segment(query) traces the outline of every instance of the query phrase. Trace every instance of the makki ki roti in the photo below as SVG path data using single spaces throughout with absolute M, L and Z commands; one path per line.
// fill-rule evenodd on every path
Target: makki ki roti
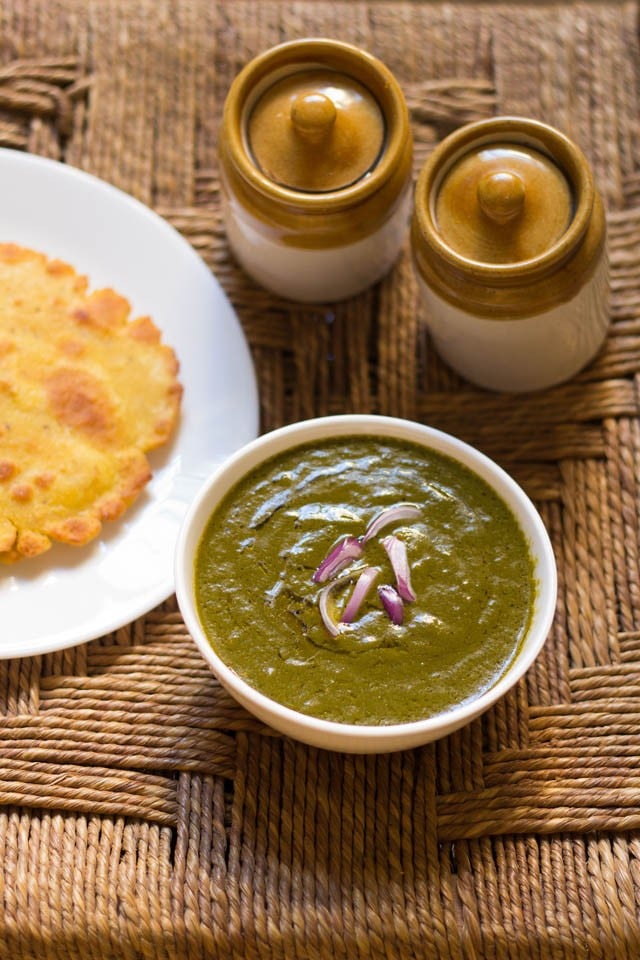
M 0 243 L 0 561 L 9 562 L 43 553 L 55 541 L 82 546 L 98 534 L 104 521 L 116 520 L 135 499 L 152 475 L 145 453 L 167 441 L 177 424 L 182 388 L 177 378 L 178 363 L 172 348 L 161 342 L 161 333 L 149 317 L 131 318 L 129 301 L 112 289 L 89 291 L 88 280 L 70 265 L 25 248 Z

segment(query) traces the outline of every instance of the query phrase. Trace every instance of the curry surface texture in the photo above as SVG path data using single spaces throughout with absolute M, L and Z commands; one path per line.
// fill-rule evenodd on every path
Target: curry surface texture
M 514 659 L 530 623 L 536 591 L 533 562 L 526 539 L 512 512 L 484 480 L 454 460 L 418 445 L 369 437 L 349 437 L 295 449 L 264 464 L 235 487 L 211 517 L 197 551 L 195 574 L 200 618 L 215 651 L 249 684 L 286 706 L 317 717 L 356 724 L 384 724 L 413 721 L 444 712 L 481 694 L 495 683 Z M 394 572 L 381 540 L 391 533 L 405 543 L 416 601 L 405 604 L 403 624 L 396 626 L 385 612 L 376 589 L 370 591 L 356 619 L 333 636 L 319 613 L 319 595 L 326 585 L 314 582 L 313 575 L 334 544 L 346 535 L 362 537 L 369 522 L 384 509 L 406 501 L 420 507 L 420 518 L 390 525 L 366 543 L 362 556 L 338 574 L 345 582 L 332 590 L 333 616 L 338 620 L 363 566 L 379 566 L 379 583 L 394 583 Z
M 110 288 L 89 292 L 87 279 L 67 264 L 13 244 L 0 244 L 0 509 L 0 560 L 7 563 L 47 551 L 53 540 L 80 546 L 97 536 L 104 521 L 116 519 L 133 502 L 151 476 L 145 452 L 167 441 L 178 420 L 181 393 L 174 350 L 161 342 L 160 332 L 148 316 L 131 319 L 129 302 Z

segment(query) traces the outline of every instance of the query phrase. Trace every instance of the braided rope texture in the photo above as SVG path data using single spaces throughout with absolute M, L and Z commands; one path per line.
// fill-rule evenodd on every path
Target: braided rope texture
M 241 960 L 531 960 L 634 960 L 640 956 L 640 584 L 638 566 L 640 483 L 640 169 L 638 9 L 634 2 L 448 3 L 399 0 L 283 2 L 251 0 L 0 0 L 0 143 L 86 168 L 149 204 L 183 233 L 219 278 L 240 316 L 258 372 L 263 430 L 315 415 L 365 411 L 412 418 L 452 432 L 500 461 L 533 497 L 552 537 L 561 577 L 557 617 L 543 653 L 520 684 L 485 716 L 438 744 L 390 756 L 352 757 L 307 748 L 266 731 L 218 687 L 188 636 L 173 600 L 109 636 L 72 650 L 0 664 L 0 959 L 5 960 L 122 960 L 220 957 Z M 408 253 L 376 288 L 336 307 L 291 306 L 260 290 L 233 264 L 221 225 L 216 144 L 224 97 L 234 75 L 253 55 L 282 40 L 313 35 L 335 36 L 366 47 L 387 63 L 405 91 L 413 122 L 417 170 L 441 137 L 464 122 L 510 112 L 540 118 L 564 130 L 587 153 L 607 207 L 612 268 L 612 331 L 601 354 L 576 380 L 543 393 L 513 399 L 473 389 L 443 365 L 429 344 Z

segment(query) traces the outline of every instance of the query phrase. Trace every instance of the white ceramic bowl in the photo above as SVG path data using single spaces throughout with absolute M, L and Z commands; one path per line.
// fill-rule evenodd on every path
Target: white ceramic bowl
M 452 436 L 423 425 L 399 419 L 366 415 L 344 415 L 305 421 L 281 428 L 250 442 L 229 458 L 211 477 L 194 501 L 183 522 L 176 549 L 175 582 L 178 603 L 186 625 L 205 660 L 224 687 L 251 713 L 281 733 L 318 747 L 357 753 L 385 752 L 414 747 L 444 737 L 474 719 L 498 700 L 519 680 L 535 659 L 547 636 L 555 611 L 557 588 L 555 559 L 546 529 L 535 507 L 513 479 L 485 455 Z M 357 725 L 314 718 L 284 706 L 254 689 L 217 655 L 206 636 L 198 615 L 194 587 L 194 563 L 197 547 L 211 514 L 228 491 L 247 473 L 267 459 L 292 447 L 339 436 L 362 434 L 396 438 L 419 444 L 454 458 L 481 476 L 510 507 L 526 535 L 534 562 L 538 586 L 532 622 L 518 654 L 506 672 L 496 684 L 477 698 L 442 714 L 418 721 L 386 725 Z

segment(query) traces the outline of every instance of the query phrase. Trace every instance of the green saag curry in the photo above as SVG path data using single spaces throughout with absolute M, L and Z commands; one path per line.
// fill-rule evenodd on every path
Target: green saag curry
M 288 707 L 320 718 L 358 724 L 385 724 L 414 721 L 432 716 L 479 696 L 498 681 L 515 657 L 531 620 L 536 589 L 532 559 L 525 536 L 509 508 L 483 479 L 453 459 L 413 443 L 355 435 L 297 448 L 267 461 L 234 487 L 210 519 L 198 548 L 196 560 L 196 596 L 202 624 L 217 654 L 254 688 Z M 397 571 L 390 559 L 388 538 L 400 543 L 408 564 L 414 600 L 399 600 L 401 622 L 396 622 L 383 602 L 385 589 L 396 594 Z M 346 539 L 359 542 L 361 550 L 327 583 L 315 579 L 335 544 Z M 380 590 L 371 588 L 350 623 L 339 622 L 363 570 L 372 568 Z M 365 532 L 375 517 L 399 504 L 413 504 L 414 517 L 392 523 L 363 543 Z

